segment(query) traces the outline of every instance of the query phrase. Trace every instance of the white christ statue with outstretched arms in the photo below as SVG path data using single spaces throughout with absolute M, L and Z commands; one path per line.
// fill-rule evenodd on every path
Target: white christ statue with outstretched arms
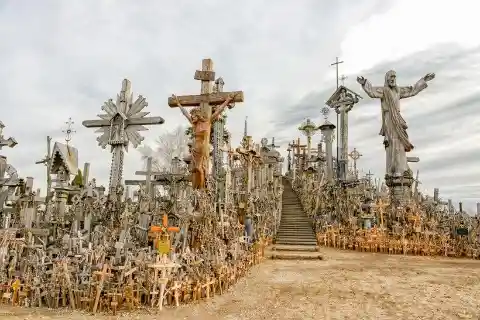
M 410 141 L 407 132 L 408 127 L 400 112 L 400 99 L 408 98 L 416 95 L 427 87 L 427 82 L 435 78 L 435 73 L 429 73 L 422 78 L 413 86 L 399 87 L 396 83 L 396 72 L 391 70 L 385 74 L 385 82 L 383 87 L 374 87 L 368 80 L 363 77 L 358 77 L 357 81 L 369 97 L 381 100 L 382 126 L 379 134 L 384 136 L 384 142 L 386 153 L 386 174 L 396 177 L 402 177 L 408 169 L 407 158 L 406 153 L 411 151 L 414 147 Z

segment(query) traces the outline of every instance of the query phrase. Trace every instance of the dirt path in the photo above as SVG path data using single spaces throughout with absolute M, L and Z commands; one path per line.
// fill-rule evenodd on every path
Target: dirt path
M 113 319 L 117 318 L 150 320 L 155 319 L 169 320 L 188 319 L 202 320 L 207 319 L 241 320 L 256 319 L 353 319 L 416 319 L 480 319 L 480 261 L 459 260 L 436 258 L 393 256 L 374 254 L 366 254 L 328 249 L 324 249 L 326 261 L 266 261 L 252 270 L 249 276 L 242 280 L 228 293 L 200 304 L 185 306 L 175 309 L 166 309 L 159 314 L 142 312 L 117 317 L 109 316 L 90 316 L 84 313 L 74 313 L 0 307 L 0 319 Z

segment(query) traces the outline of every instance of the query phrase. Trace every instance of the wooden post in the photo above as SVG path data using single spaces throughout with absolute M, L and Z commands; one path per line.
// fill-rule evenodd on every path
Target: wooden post
M 109 267 L 108 264 L 103 263 L 103 267 L 101 272 L 98 271 L 94 272 L 94 275 L 100 275 L 100 278 L 99 283 L 97 286 L 97 290 L 92 313 L 96 313 L 101 293 L 103 289 L 103 285 L 106 277 L 108 276 L 109 277 L 113 275 L 107 271 L 108 267 Z

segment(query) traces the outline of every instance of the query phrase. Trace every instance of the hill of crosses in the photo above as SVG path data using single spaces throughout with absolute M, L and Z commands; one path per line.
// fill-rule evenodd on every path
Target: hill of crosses
M 406 123 L 400 112 L 401 100 L 419 95 L 434 83 L 435 74 L 426 74 L 409 87 L 397 86 L 395 71 L 386 71 L 384 83 L 376 86 L 359 75 L 356 91 L 339 84 L 322 109 L 323 123 L 316 124 L 305 115 L 305 122 L 299 124 L 298 133 L 306 138 L 291 137 L 287 150 L 278 150 L 274 137 L 253 138 L 246 130 L 241 141 L 232 141 L 225 115 L 242 106 L 245 94 L 241 91 L 225 91 L 223 79 L 214 73 L 212 59 L 204 59 L 194 76 L 202 88 L 198 94 L 166 96 L 165 107 L 175 108 L 183 114 L 189 127 L 188 156 L 172 158 L 168 169 L 156 168 L 154 156 L 146 157 L 146 166 L 139 165 L 135 180 L 124 180 L 123 161 L 129 146 L 139 147 L 144 139 L 141 133 L 153 125 L 161 125 L 169 119 L 149 115 L 146 97 L 133 95 L 130 80 L 119 81 L 120 93 L 105 102 L 97 119 L 83 121 L 83 127 L 96 130 L 98 146 L 111 153 L 109 186 L 100 186 L 89 174 L 91 163 L 78 163 L 83 150 L 75 149 L 68 127 L 66 141 L 56 142 L 46 136 L 46 154 L 37 156 L 32 162 L 46 167 L 46 182 L 23 176 L 5 156 L 0 156 L 0 297 L 2 304 L 19 309 L 36 307 L 113 314 L 144 309 L 166 314 L 172 309 L 195 306 L 197 302 L 230 294 L 242 285 L 239 280 L 271 264 L 280 266 L 290 260 L 313 263 L 319 268 L 329 263 L 329 252 L 359 252 L 363 255 L 388 256 L 426 256 L 455 261 L 480 258 L 480 219 L 440 197 L 439 189 L 433 190 L 433 197 L 419 192 L 419 172 L 413 167 L 420 159 L 414 156 L 413 138 L 408 137 Z M 385 175 L 376 179 L 370 173 L 360 177 L 357 162 L 363 155 L 348 143 L 348 115 L 362 99 L 377 99 L 381 112 L 380 134 L 384 143 Z M 0 123 L 0 148 L 14 148 L 18 142 L 4 133 L 15 134 L 8 124 Z M 337 126 L 328 120 L 332 108 L 338 118 Z M 312 146 L 313 137 L 318 143 Z

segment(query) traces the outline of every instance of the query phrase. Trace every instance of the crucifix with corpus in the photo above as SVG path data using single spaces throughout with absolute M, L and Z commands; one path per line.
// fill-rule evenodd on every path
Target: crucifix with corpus
M 173 108 L 178 106 L 183 114 L 191 124 L 194 132 L 194 145 L 192 149 L 192 158 L 194 167 L 192 171 L 192 186 L 196 189 L 204 189 L 207 171 L 209 169 L 210 145 L 210 138 L 212 123 L 219 117 L 226 107 L 237 102 L 244 102 L 243 91 L 227 92 L 212 92 L 212 83 L 215 79 L 215 73 L 213 70 L 213 61 L 210 59 L 203 59 L 202 64 L 202 70 L 195 71 L 194 80 L 201 80 L 201 91 L 200 95 L 193 95 L 177 96 L 173 95 L 168 100 L 168 105 Z M 196 107 L 189 113 L 184 107 Z M 214 111 L 211 107 L 215 107 Z

